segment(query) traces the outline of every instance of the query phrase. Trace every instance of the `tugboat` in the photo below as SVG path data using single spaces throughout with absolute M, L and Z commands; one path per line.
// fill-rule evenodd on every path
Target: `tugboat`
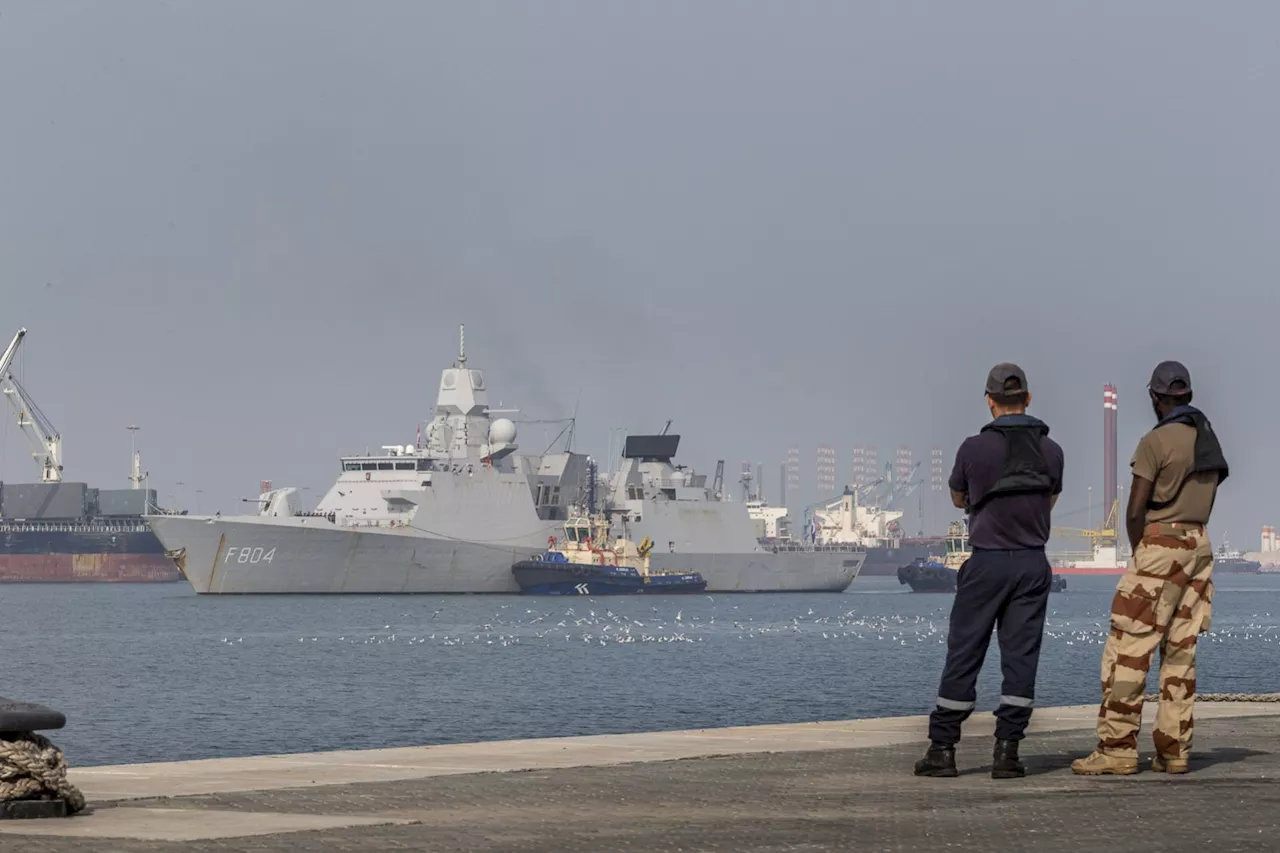
M 647 537 L 637 544 L 623 537 L 611 538 L 609 517 L 602 513 L 577 513 L 564 522 L 565 540 L 559 543 L 551 536 L 546 552 L 512 565 L 513 575 L 522 593 L 537 595 L 599 595 L 695 593 L 705 590 L 707 583 L 699 573 L 655 570 L 650 567 L 649 556 L 653 546 Z
M 897 573 L 900 584 L 909 585 L 913 593 L 955 593 L 958 572 L 970 555 L 967 524 L 964 520 L 949 524 L 946 540 L 946 554 L 941 560 L 935 557 L 918 558 L 899 568 Z M 1066 579 L 1055 573 L 1052 577 L 1050 592 L 1062 592 L 1066 590 Z

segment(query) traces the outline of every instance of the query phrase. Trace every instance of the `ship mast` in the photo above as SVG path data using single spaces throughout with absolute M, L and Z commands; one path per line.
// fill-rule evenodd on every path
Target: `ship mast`
M 131 470 L 129 481 L 131 485 L 131 489 L 136 490 L 140 489 L 145 478 L 141 465 L 140 456 L 140 452 L 136 448 L 136 435 L 140 427 L 136 425 L 130 425 L 126 428 L 131 432 Z

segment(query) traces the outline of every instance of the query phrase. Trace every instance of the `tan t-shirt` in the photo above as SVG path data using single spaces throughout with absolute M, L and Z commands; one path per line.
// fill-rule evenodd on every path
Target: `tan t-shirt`
M 1132 474 L 1154 483 L 1152 501 L 1159 503 L 1170 500 L 1177 492 L 1177 499 L 1171 504 L 1159 509 L 1147 509 L 1146 523 L 1167 522 L 1208 523 L 1218 484 L 1218 471 L 1192 473 L 1179 493 L 1177 489 L 1194 464 L 1196 429 L 1188 424 L 1175 423 L 1151 430 L 1140 440 L 1131 462 Z

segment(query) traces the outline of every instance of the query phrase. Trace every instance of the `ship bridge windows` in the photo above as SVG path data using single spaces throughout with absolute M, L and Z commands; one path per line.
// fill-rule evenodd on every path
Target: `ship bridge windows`
M 364 461 L 344 460 L 341 469 L 349 472 L 364 471 L 432 471 L 431 459 L 418 459 L 405 461 L 387 460 Z
M 644 490 L 642 486 L 628 486 L 626 492 L 628 500 L 644 500 Z
M 536 491 L 535 502 L 535 506 L 550 506 L 559 505 L 560 501 L 560 487 L 543 484 L 538 484 Z

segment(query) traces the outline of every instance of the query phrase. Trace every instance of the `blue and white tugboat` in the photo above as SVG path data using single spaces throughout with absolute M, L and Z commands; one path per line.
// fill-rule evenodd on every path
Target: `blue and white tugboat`
M 512 565 L 513 575 L 522 593 L 537 595 L 603 595 L 695 593 L 705 590 L 707 582 L 698 572 L 652 570 L 649 558 L 653 545 L 647 537 L 637 544 L 623 537 L 612 538 L 608 516 L 602 513 L 578 513 L 571 516 L 564 524 L 565 540 L 558 543 L 552 536 L 547 551 Z

